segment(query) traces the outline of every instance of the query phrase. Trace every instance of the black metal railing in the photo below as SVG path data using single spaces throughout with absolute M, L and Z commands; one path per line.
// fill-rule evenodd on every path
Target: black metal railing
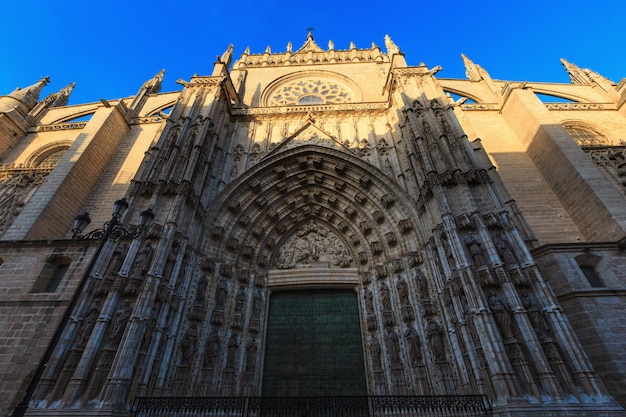
M 344 417 L 479 417 L 492 415 L 487 397 L 478 395 L 469 396 L 357 396 L 335 397 L 139 397 L 135 399 L 132 411 L 134 417 Z

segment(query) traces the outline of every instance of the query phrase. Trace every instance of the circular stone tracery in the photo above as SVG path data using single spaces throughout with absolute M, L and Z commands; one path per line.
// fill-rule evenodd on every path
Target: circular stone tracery
M 306 105 L 311 104 L 333 104 L 348 103 L 352 101 L 352 94 L 340 84 L 323 80 L 307 79 L 294 81 L 284 85 L 273 94 L 269 101 L 270 106 Z

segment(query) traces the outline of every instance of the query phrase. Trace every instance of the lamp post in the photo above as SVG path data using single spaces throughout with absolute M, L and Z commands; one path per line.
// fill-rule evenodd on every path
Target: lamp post
M 128 203 L 124 197 L 114 202 L 114 208 L 111 219 L 104 224 L 102 228 L 96 229 L 85 234 L 81 234 L 91 221 L 88 213 L 79 214 L 75 219 L 72 229 L 73 234 L 72 239 L 77 240 L 99 240 L 100 242 L 66 309 L 28 386 L 21 401 L 13 410 L 12 417 L 23 417 L 27 410 L 32 396 L 44 372 L 60 338 L 83 291 L 103 248 L 109 239 L 115 241 L 124 238 L 136 238 L 147 228 L 154 217 L 151 207 L 140 213 L 140 223 L 136 230 L 132 231 L 125 228 L 119 220 L 128 207 Z

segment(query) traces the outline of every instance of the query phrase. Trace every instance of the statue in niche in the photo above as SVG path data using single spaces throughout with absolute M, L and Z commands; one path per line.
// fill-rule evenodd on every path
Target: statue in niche
M 85 347 L 93 329 L 100 314 L 101 307 L 97 299 L 93 306 L 83 321 L 76 344 L 77 348 L 83 349 Z
M 385 342 L 386 346 L 389 356 L 390 363 L 392 367 L 401 366 L 402 364 L 399 347 L 399 343 L 398 336 L 395 330 L 391 329 L 387 334 L 385 338 Z
M 223 311 L 225 302 L 227 295 L 227 289 L 226 285 L 223 281 L 219 281 L 218 285 L 216 289 L 215 302 L 215 310 L 218 311 Z
M 490 291 L 488 298 L 488 303 L 491 310 L 494 316 L 496 322 L 505 339 L 510 339 L 514 337 L 512 329 L 511 313 L 508 307 L 505 303 L 503 299 L 493 291 Z
M 510 242 L 504 238 L 501 234 L 497 233 L 493 238 L 494 244 L 499 255 L 503 262 L 507 265 L 511 265 L 517 263 L 517 260 L 513 252 Z
M 408 296 L 408 286 L 404 279 L 399 279 L 397 285 L 398 293 L 400 298 L 401 306 L 404 307 L 409 307 L 410 305 L 409 299 Z
M 236 297 L 235 308 L 235 313 L 241 313 L 243 309 L 243 307 L 245 300 L 245 292 L 244 287 L 240 287 L 240 288 Z
M 426 332 L 427 337 L 429 341 L 429 345 L 437 361 L 445 361 L 445 347 L 443 337 L 443 331 L 438 323 L 434 320 L 430 319 L 427 325 Z
M 237 334 L 232 334 L 229 340 L 227 348 L 227 359 L 225 368 L 231 370 L 235 368 L 237 352 L 239 347 L 240 342 Z
M 384 166 L 385 172 L 391 179 L 392 177 L 393 179 L 394 175 L 393 169 L 389 160 L 389 158 L 386 158 L 384 162 Z
M 257 345 L 254 339 L 250 339 L 250 340 L 246 348 L 246 359 L 245 372 L 250 373 L 254 373 L 256 364 L 257 349 L 258 349 Z
M 472 235 L 468 235 L 465 239 L 465 243 L 468 249 L 474 264 L 474 266 L 479 267 L 483 266 L 486 264 L 484 256 L 481 247 L 481 243 Z
M 374 371 L 378 371 L 382 370 L 382 366 L 381 357 L 382 350 L 377 338 L 373 335 L 370 342 L 370 350 L 372 357 L 372 362 Z
M 373 315 L 374 313 L 373 293 L 367 288 L 366 288 L 364 292 L 365 303 L 366 311 L 368 314 Z
M 132 309 L 130 303 L 128 299 L 126 299 L 118 310 L 114 316 L 110 326 L 110 330 L 108 338 L 108 345 L 113 346 L 117 345 L 121 339 L 127 323 L 130 317 Z
M 190 325 L 190 326 L 184 336 L 181 345 L 181 365 L 186 366 L 190 366 L 192 361 L 196 343 L 197 337 L 197 327 L 195 323 Z
M 134 262 L 129 275 L 133 278 L 139 279 L 145 277 L 148 272 L 153 253 L 153 248 L 152 248 L 150 240 L 147 240 L 143 248 L 137 255 Z
M 196 291 L 195 300 L 198 303 L 202 303 L 204 299 L 207 286 L 208 286 L 208 281 L 206 276 L 202 275 L 199 280 Z
M 412 366 L 418 366 L 422 359 L 421 347 L 421 343 L 418 332 L 413 326 L 408 327 L 404 334 L 404 338 L 406 339 L 409 350 L 409 359 Z
M 252 317 L 257 318 L 259 317 L 261 308 L 262 298 L 260 291 L 257 291 L 254 295 L 253 299 L 252 316 Z
M 215 366 L 216 359 L 218 358 L 220 350 L 220 339 L 218 333 L 214 330 L 209 337 L 207 343 L 204 358 L 204 367 L 211 368 Z
M 114 251 L 105 273 L 105 277 L 112 277 L 118 273 L 123 263 L 125 254 L 128 250 L 128 245 L 122 241 L 117 247 Z
M 536 304 L 530 295 L 525 291 L 523 291 L 520 296 L 520 299 L 524 308 L 527 312 L 528 316 L 535 331 L 540 338 L 544 338 L 547 337 L 548 327 L 544 317 L 541 311 Z
M 167 282 L 171 281 L 171 274 L 175 265 L 178 253 L 179 248 L 177 244 L 173 244 L 171 247 L 167 257 L 163 272 L 163 277 Z
M 424 274 L 421 269 L 418 268 L 415 273 L 415 281 L 420 297 L 420 299 L 428 299 L 429 297 L 427 280 Z
M 381 284 L 380 290 L 381 302 L 383 306 L 383 311 L 388 312 L 392 310 L 390 298 L 390 293 L 389 289 L 387 285 L 383 283 L 384 284 Z

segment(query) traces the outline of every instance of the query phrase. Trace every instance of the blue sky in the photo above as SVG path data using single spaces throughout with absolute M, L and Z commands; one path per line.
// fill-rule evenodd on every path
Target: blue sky
M 388 33 L 405 54 L 409 65 L 424 63 L 430 67 L 441 65 L 444 70 L 437 75 L 446 78 L 466 78 L 460 54 L 464 53 L 487 70 L 495 80 L 570 82 L 559 60 L 562 57 L 584 68 L 590 68 L 618 83 L 626 74 L 626 31 L 621 20 L 626 12 L 624 0 L 604 1 L 529 0 L 524 2 L 467 0 L 427 1 L 416 0 L 389 2 L 364 0 L 357 2 L 327 1 L 308 2 L 277 0 L 238 1 L 230 0 L 127 1 L 22 0 L 4 2 L 0 11 L 0 95 L 6 95 L 16 87 L 26 87 L 47 74 L 52 78 L 43 95 L 54 92 L 75 80 L 77 84 L 69 104 L 125 97 L 135 94 L 141 84 L 162 68 L 166 69 L 163 91 L 177 90 L 176 79 L 188 80 L 193 74 L 210 75 L 216 55 L 220 55 L 231 42 L 235 47 L 234 57 L 238 58 L 247 45 L 253 53 L 262 53 L 269 44 L 274 52 L 284 51 L 289 40 L 297 50 L 305 41 L 308 27 L 313 27 L 315 41 L 325 49 L 330 38 L 337 49 L 348 49 L 352 40 L 358 48 L 369 48 L 372 42 L 382 47 L 384 35 Z

